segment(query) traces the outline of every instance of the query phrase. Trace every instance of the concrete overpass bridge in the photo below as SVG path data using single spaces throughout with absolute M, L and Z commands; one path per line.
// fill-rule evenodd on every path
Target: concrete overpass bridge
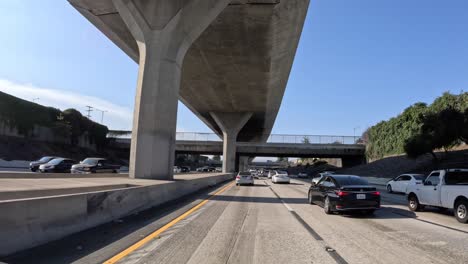
M 243 168 L 247 163 L 246 159 L 250 157 L 292 157 L 315 158 L 340 158 L 344 167 L 349 167 L 365 163 L 365 145 L 356 143 L 360 137 L 342 136 L 295 135 L 271 135 L 266 142 L 237 142 L 236 164 L 236 168 Z M 217 135 L 213 133 L 197 133 L 177 132 L 176 149 L 176 154 L 193 154 L 216 155 L 223 155 L 223 143 Z M 115 143 L 119 148 L 128 149 L 130 146 L 130 138 L 115 138 Z
M 217 134 L 223 137 L 224 172 L 233 172 L 235 167 L 236 142 L 265 142 L 271 131 L 281 103 L 309 4 L 309 0 L 68 0 L 75 8 L 132 59 L 140 65 L 136 90 L 132 141 L 130 159 L 130 178 L 172 179 L 172 167 L 174 160 L 177 105 L 179 99 L 208 126 Z M 158 156 L 158 160 L 152 160 L 153 156 Z

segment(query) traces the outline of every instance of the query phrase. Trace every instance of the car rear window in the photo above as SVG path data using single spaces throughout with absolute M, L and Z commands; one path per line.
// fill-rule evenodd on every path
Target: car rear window
M 413 177 L 417 180 L 423 181 L 425 177 L 422 175 L 416 175 Z
M 445 177 L 445 181 L 446 185 L 468 185 L 468 171 L 448 171 Z
M 239 175 L 244 176 L 249 176 L 252 174 L 249 172 L 240 172 Z
M 343 176 L 339 177 L 334 177 L 340 186 L 355 185 L 368 185 L 368 182 L 362 178 L 349 176 Z
M 56 165 L 57 165 L 61 163 L 64 159 L 58 158 L 56 159 L 54 159 L 48 162 L 50 163 L 47 164 Z

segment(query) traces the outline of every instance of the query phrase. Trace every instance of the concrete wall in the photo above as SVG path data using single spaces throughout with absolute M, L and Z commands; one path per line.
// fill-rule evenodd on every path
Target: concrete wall
M 0 202 L 0 256 L 5 256 L 13 253 L 49 242 L 86 229 L 156 206 L 213 185 L 232 179 L 232 174 L 223 174 L 188 180 L 182 180 L 171 182 L 165 182 L 154 185 L 134 187 L 115 190 L 94 192 L 29 199 L 5 201 Z

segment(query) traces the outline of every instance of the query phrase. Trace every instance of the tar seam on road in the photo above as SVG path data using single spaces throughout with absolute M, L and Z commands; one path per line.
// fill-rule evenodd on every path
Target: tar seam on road
M 392 213 L 403 216 L 411 218 L 415 220 L 430 224 L 444 228 L 451 230 L 456 231 L 463 233 L 468 234 L 468 231 L 462 230 L 455 228 L 451 227 L 436 223 L 426 220 L 421 219 L 416 216 L 416 217 L 409 216 L 398 212 L 392 211 Z
M 312 236 L 312 237 L 318 241 L 320 241 L 324 242 L 323 238 L 309 225 L 290 207 L 285 203 L 282 199 L 273 189 L 272 187 L 265 182 L 265 183 L 273 193 L 285 206 L 288 210 L 295 218 Z M 339 264 L 348 264 L 348 263 L 337 251 L 332 248 L 328 246 L 325 246 L 325 249 L 330 256 Z
M 226 186 L 212 195 L 181 215 L 177 217 L 165 225 L 131 246 L 104 262 L 104 264 L 112 264 L 116 263 L 136 250 L 149 242 L 179 222 L 184 219 L 197 210 L 207 203 L 211 199 L 215 196 L 220 194 L 228 189 L 233 186 L 234 183 L 231 183 Z

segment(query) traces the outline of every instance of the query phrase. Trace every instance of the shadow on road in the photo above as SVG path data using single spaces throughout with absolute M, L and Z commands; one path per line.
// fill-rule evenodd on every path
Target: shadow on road
M 253 203 L 261 203 L 274 204 L 274 203 L 278 204 L 282 204 L 282 201 L 275 197 L 252 197 L 240 196 L 222 195 L 219 195 L 212 197 L 211 200 L 218 201 L 244 202 Z M 308 199 L 304 198 L 282 198 L 282 199 L 285 203 L 292 204 L 306 204 Z M 262 186 L 265 187 L 269 187 L 267 186 Z M 245 199 L 248 198 L 248 200 Z
M 352 212 L 347 212 L 341 213 L 341 217 L 342 216 L 346 218 L 371 219 L 395 219 L 412 218 L 416 218 L 416 214 L 415 213 L 408 210 L 400 209 L 399 208 L 387 207 L 383 206 L 373 214 L 369 215 L 364 214 L 358 211 Z

